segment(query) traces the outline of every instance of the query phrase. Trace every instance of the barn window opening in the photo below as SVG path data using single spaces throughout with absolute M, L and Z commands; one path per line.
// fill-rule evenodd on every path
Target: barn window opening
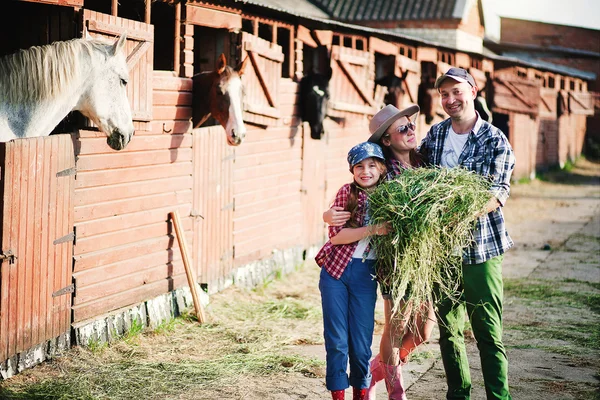
M 365 40 L 361 38 L 358 38 L 356 41 L 356 50 L 360 50 L 362 51 L 366 50 L 365 45 Z
M 242 31 L 245 32 L 252 34 L 254 34 L 254 20 L 243 18 L 242 21 Z
M 380 52 L 375 52 L 375 77 L 376 81 L 383 78 L 394 74 L 396 60 L 394 55 L 381 54 Z
M 175 7 L 171 4 L 160 2 L 153 2 L 151 8 L 151 22 L 154 26 L 154 35 L 155 39 L 154 44 L 154 70 L 161 70 L 174 71 L 174 58 L 175 24 Z
M 574 80 L 570 80 L 570 89 L 571 91 L 575 91 L 575 82 Z
M 352 37 L 346 36 L 344 36 L 343 39 L 343 47 L 352 48 L 353 48 L 352 41 Z
M 483 68 L 483 62 L 481 58 L 473 57 L 471 57 L 470 63 L 472 68 L 479 69 L 477 70 L 482 70 Z
M 293 56 L 294 54 L 291 41 L 291 30 L 286 27 L 277 27 L 277 44 L 281 46 L 284 56 L 284 60 L 282 66 L 282 77 L 286 78 L 290 78 L 293 74 Z
M 84 8 L 95 11 L 107 14 L 111 14 L 112 9 L 111 11 L 112 6 L 111 5 L 111 1 L 103 0 L 85 0 L 84 3 Z
M 555 88 L 556 87 L 555 78 L 552 76 L 548 76 L 548 80 L 547 87 L 551 88 Z
M 455 65 L 455 56 L 453 53 L 441 51 L 439 52 L 438 53 L 438 61 L 451 65 Z
M 565 90 L 565 78 L 560 78 L 560 88 L 561 90 Z
M 259 37 L 269 42 L 273 42 L 273 27 L 272 25 L 263 23 L 259 23 L 258 34 Z
M 124 18 L 141 22 L 145 22 L 145 0 L 130 0 L 125 2 L 121 1 L 119 5 L 118 16 Z
M 332 45 L 337 46 L 341 45 L 340 44 L 340 36 L 336 34 L 334 34 L 332 40 Z
M 231 55 L 230 36 L 228 29 L 219 29 L 196 25 L 194 25 L 194 74 L 201 72 L 214 71 L 218 58 L 221 54 L 225 54 L 228 64 L 232 66 L 236 65 L 238 59 L 232 59 Z
M 0 18 L 0 36 L 5 39 L 0 41 L 0 56 L 11 54 L 21 49 L 48 44 L 58 40 L 65 41 L 79 36 L 80 27 L 72 21 L 76 21 L 73 8 L 46 4 L 23 2 L 9 1 L 2 3 L 3 12 Z M 18 16 L 19 23 L 14 24 L 15 16 Z
M 303 48 L 303 69 L 304 75 L 308 74 L 312 72 L 317 73 L 327 74 L 328 72 L 329 63 L 328 48 L 325 46 L 320 46 L 316 48 L 305 46 Z

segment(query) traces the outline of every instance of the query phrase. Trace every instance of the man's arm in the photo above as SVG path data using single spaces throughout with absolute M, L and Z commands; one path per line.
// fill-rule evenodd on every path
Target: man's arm
M 515 157 L 511 145 L 503 134 L 501 138 L 497 143 L 496 146 L 493 150 L 493 157 L 491 161 L 490 172 L 492 180 L 491 192 L 494 197 L 488 204 L 489 213 L 499 207 L 504 205 L 510 194 L 510 181 L 515 165 Z M 492 200 L 496 200 L 498 206 L 494 205 Z

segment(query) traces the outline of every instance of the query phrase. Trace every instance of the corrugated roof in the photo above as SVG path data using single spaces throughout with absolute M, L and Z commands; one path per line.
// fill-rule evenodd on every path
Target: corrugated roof
M 349 22 L 380 21 L 421 20 L 432 20 L 453 19 L 457 18 L 455 11 L 456 7 L 465 6 L 465 2 L 458 0 L 311 0 L 334 19 Z M 462 17 L 462 10 L 457 10 L 459 15 L 458 19 Z
M 248 2 L 276 10 L 288 10 L 292 9 L 296 15 L 301 15 L 319 18 L 328 19 L 329 15 L 319 7 L 307 0 L 263 0 L 259 1 L 252 1 Z
M 308 14 L 304 14 L 297 10 L 309 10 L 311 7 L 305 4 L 310 2 L 306 0 L 232 0 L 236 3 L 249 4 L 257 7 L 270 9 L 293 16 L 304 18 L 307 22 L 311 21 L 318 24 L 316 25 L 327 26 L 332 30 L 336 27 L 348 29 L 366 34 L 375 34 L 382 38 L 389 38 L 393 40 L 408 41 L 417 44 L 455 50 L 459 50 L 448 45 L 437 43 L 413 36 L 392 32 L 389 30 L 371 28 L 359 25 L 331 20 L 327 18 L 323 18 Z M 588 80 L 594 80 L 596 75 L 588 72 L 544 62 L 522 58 L 501 56 L 496 54 L 484 47 L 483 55 L 493 60 L 512 62 L 519 65 L 532 67 L 553 72 L 577 77 Z M 392 2 L 403 2 L 406 0 L 388 0 Z M 480 54 L 461 50 L 460 50 L 469 54 Z M 327 1 L 325 0 L 312 0 L 315 1 Z
M 594 73 L 562 65 L 560 65 L 537 59 L 526 53 L 514 52 L 516 53 L 504 53 L 500 58 L 510 61 L 518 60 L 527 64 L 532 67 L 564 75 L 577 77 L 586 80 L 595 80 L 597 75 Z

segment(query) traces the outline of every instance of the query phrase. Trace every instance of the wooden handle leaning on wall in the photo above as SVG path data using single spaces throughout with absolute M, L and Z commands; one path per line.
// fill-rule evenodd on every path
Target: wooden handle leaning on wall
M 182 230 L 182 226 L 178 212 L 177 210 L 169 213 L 173 224 L 180 249 L 188 282 L 192 296 L 197 317 L 200 323 L 205 323 L 205 318 L 204 311 L 198 295 L 196 283 L 189 260 L 185 237 Z

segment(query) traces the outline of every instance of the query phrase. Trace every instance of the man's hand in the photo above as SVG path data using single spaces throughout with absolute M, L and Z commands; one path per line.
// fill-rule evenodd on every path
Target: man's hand
M 323 213 L 323 219 L 326 224 L 333 226 L 342 226 L 349 220 L 351 213 L 348 211 L 344 211 L 343 207 L 335 206 Z

